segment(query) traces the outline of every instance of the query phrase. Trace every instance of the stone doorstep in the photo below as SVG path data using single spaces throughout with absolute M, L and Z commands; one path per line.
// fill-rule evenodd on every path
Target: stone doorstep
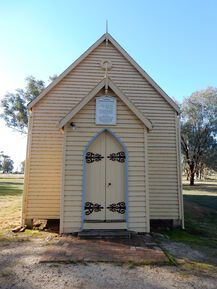
M 66 238 L 63 243 L 57 244 L 49 245 L 41 257 L 40 262 L 61 262 L 65 263 L 88 262 L 101 262 L 120 263 L 124 263 L 133 262 L 137 264 L 151 264 L 166 263 L 168 262 L 168 258 L 156 243 L 153 247 L 133 245 L 126 244 L 124 239 L 122 243 L 105 240 L 81 240 L 77 238 Z
M 108 258 L 107 256 L 102 257 L 96 256 L 83 256 L 77 257 L 79 256 L 73 256 L 73 254 L 68 254 L 64 256 L 42 256 L 39 262 L 42 263 L 56 263 L 60 262 L 65 263 L 83 263 L 87 262 L 92 263 L 118 263 L 125 264 L 133 262 L 133 263 L 138 264 L 169 264 L 169 260 L 168 259 L 164 254 L 162 255 L 160 254 L 144 256 L 128 256 L 124 258 L 120 256 L 116 256 L 116 258 L 112 258 L 112 257 Z
M 132 234 L 132 232 L 127 230 L 118 230 L 120 229 L 114 230 L 106 230 L 100 229 L 102 230 L 83 230 L 79 232 L 78 233 L 78 237 L 81 239 L 114 239 L 112 238 L 119 239 L 130 239 Z

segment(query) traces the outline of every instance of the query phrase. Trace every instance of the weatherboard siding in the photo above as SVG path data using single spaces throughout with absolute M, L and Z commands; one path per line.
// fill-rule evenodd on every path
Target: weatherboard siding
M 82 201 L 82 186 L 83 164 L 83 153 L 87 144 L 98 132 L 102 130 L 102 126 L 95 126 L 95 99 L 94 97 L 72 120 L 76 125 L 76 130 L 73 130 L 69 124 L 65 127 L 66 141 L 65 145 L 64 170 L 63 174 L 64 178 L 64 185 L 62 194 L 64 195 L 63 212 L 63 232 L 78 231 L 81 229 L 81 217 L 82 211 L 81 207 Z M 144 125 L 126 106 L 122 101 L 117 98 L 117 124 L 114 126 L 106 126 L 120 138 L 126 146 L 128 150 L 128 185 L 129 229 L 134 231 L 145 232 L 147 231 L 146 215 L 146 202 L 145 179 L 144 135 Z M 129 123 L 133 131 L 129 132 L 126 122 Z
M 112 68 L 109 72 L 109 76 L 114 82 L 123 92 L 144 114 L 153 123 L 153 130 L 148 133 L 149 182 L 149 186 L 150 218 L 155 219 L 161 218 L 166 219 L 179 218 L 178 193 L 177 165 L 176 124 L 174 116 L 174 110 L 167 102 L 139 73 L 109 41 L 107 47 L 104 42 L 89 55 L 71 72 L 64 78 L 33 107 L 32 143 L 31 146 L 30 159 L 28 165 L 28 179 L 26 209 L 26 218 L 60 218 L 60 203 L 61 181 L 62 159 L 63 135 L 58 128 L 58 122 L 63 117 L 103 79 L 104 72 L 101 68 L 100 63 L 102 59 L 109 59 L 112 63 Z M 141 127 L 136 125 L 126 118 L 122 124 L 130 138 L 130 134 L 137 134 L 137 130 Z M 137 152 L 132 152 L 135 157 L 134 164 L 142 157 L 143 150 L 139 147 Z M 89 117 L 88 113 L 81 123 L 80 132 L 86 132 L 85 126 Z M 73 176 L 69 176 L 79 181 L 80 176 L 76 170 Z M 94 128 L 90 127 L 88 133 L 94 133 Z M 84 143 L 81 140 L 76 143 L 78 146 Z M 116 127 L 117 134 L 120 128 Z M 136 146 L 136 142 L 130 146 Z M 136 176 L 130 177 L 136 180 Z

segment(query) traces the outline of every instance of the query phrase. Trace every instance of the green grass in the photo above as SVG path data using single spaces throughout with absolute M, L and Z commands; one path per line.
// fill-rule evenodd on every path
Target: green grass
M 198 246 L 206 246 L 214 248 L 217 248 L 217 197 L 207 196 L 184 196 L 185 216 L 185 230 L 179 229 L 174 229 L 166 233 L 170 238 L 171 240 L 183 242 L 187 243 L 193 247 Z
M 22 195 L 22 185 L 18 184 L 8 183 L 9 184 L 5 183 L 2 183 L 0 180 L 0 199 L 2 199 L 2 197 L 20 196 Z
M 176 259 L 175 255 L 173 256 L 179 267 L 185 274 L 216 274 L 217 272 L 217 180 L 212 180 L 211 185 L 209 179 L 208 183 L 204 181 L 193 186 L 190 186 L 184 183 L 184 197 L 183 195 L 184 202 L 185 224 L 185 229 L 183 230 L 179 228 L 161 232 L 169 237 L 169 240 L 186 244 L 200 252 L 206 259 L 205 263 L 202 259 L 199 261 L 191 261 L 187 259 Z
M 174 229 L 166 233 L 170 238 L 172 240 L 187 243 L 193 247 L 204 246 L 204 247 L 217 248 L 217 195 L 213 195 L 209 193 L 217 193 L 217 182 L 212 181 L 212 184 L 204 182 L 197 184 L 194 186 L 184 185 L 184 201 L 185 223 L 185 230 L 178 229 Z M 201 192 L 197 195 L 198 190 Z
M 0 178 L 0 200 L 5 198 L 6 197 L 20 196 L 22 195 L 23 187 L 23 179 L 19 179 L 5 178 Z
M 200 206 L 200 207 L 204 207 L 204 209 L 209 209 L 217 211 L 217 196 L 208 196 L 202 195 L 204 196 L 188 195 L 184 195 L 184 200 L 185 202 L 189 202 L 194 203 Z M 214 211 L 209 212 L 212 214 L 213 212 Z M 216 189 L 217 191 L 217 187 L 216 185 Z
M 188 275 L 190 273 L 192 275 L 191 273 L 194 272 L 196 272 L 200 274 L 208 273 L 208 275 L 209 277 L 211 272 L 212 273 L 216 275 L 217 271 L 217 267 L 211 264 L 209 264 L 201 262 L 185 262 L 182 264 L 180 264 L 180 266 L 182 270 L 187 271 Z
M 0 208 L 1 206 L 0 215 L 0 232 L 7 230 L 5 229 L 10 229 L 20 224 L 21 212 L 22 197 L 23 187 L 23 179 L 16 178 L 18 177 L 16 176 L 15 178 L 9 177 L 11 178 L 2 177 L 1 175 L 0 180 Z

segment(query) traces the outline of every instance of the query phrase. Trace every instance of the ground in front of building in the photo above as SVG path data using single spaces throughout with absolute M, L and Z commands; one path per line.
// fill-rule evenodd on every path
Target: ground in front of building
M 147 235 L 139 236 L 133 240 L 81 240 L 72 236 L 61 237 L 55 233 L 33 230 L 27 230 L 23 233 L 12 233 L 11 229 L 19 224 L 22 192 L 22 179 L 18 178 L 14 179 L 0 178 L 0 203 L 1 207 L 0 216 L 0 288 L 83 288 L 170 288 L 216 288 L 217 258 L 216 244 L 217 232 L 215 226 L 217 219 L 216 209 L 217 205 L 217 183 L 215 179 L 208 182 L 202 182 L 191 188 L 187 185 L 183 186 L 188 195 L 184 195 L 185 203 L 186 227 L 185 232 L 179 229 L 162 231 L 155 233 L 152 238 Z

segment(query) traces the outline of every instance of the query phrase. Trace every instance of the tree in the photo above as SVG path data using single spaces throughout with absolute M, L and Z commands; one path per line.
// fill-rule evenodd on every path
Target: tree
M 10 173 L 13 171 L 14 165 L 13 167 L 14 162 L 13 161 L 9 156 L 2 154 L 1 155 L 2 160 L 1 163 L 1 168 L 4 174 L 5 173 Z
M 1 102 L 3 108 L 3 112 L 0 117 L 3 118 L 7 126 L 16 130 L 22 133 L 27 133 L 28 117 L 27 104 L 40 94 L 44 90 L 45 86 L 45 82 L 41 80 L 37 80 L 32 76 L 26 77 L 26 85 L 25 89 L 16 89 L 15 93 L 10 93 L 10 92 L 6 94 Z
M 195 92 L 189 97 L 184 99 L 182 104 L 181 125 L 181 140 L 182 150 L 184 157 L 185 161 L 188 166 L 190 177 L 190 185 L 194 185 L 195 174 L 201 167 L 206 166 L 211 169 L 216 169 L 217 155 L 217 88 L 209 87 L 207 89 Z
M 55 74 L 51 76 L 50 75 L 48 81 L 51 82 L 53 82 L 58 76 L 59 75 Z
M 20 165 L 20 172 L 23 173 L 24 173 L 25 167 L 25 160 L 21 162 Z
M 0 171 L 2 171 L 2 167 L 3 155 L 4 155 L 2 150 L 1 152 L 0 150 Z
M 15 93 L 7 93 L 1 102 L 3 108 L 3 112 L 0 116 L 5 121 L 7 126 L 16 130 L 22 133 L 27 133 L 28 120 L 28 116 L 27 105 L 30 102 L 42 92 L 45 88 L 45 82 L 41 80 L 37 80 L 32 76 L 28 76 L 26 79 L 26 85 L 25 89 L 16 89 Z M 50 76 L 48 81 L 50 82 L 54 81 L 57 77 L 57 75 L 52 75 L 54 76 Z

